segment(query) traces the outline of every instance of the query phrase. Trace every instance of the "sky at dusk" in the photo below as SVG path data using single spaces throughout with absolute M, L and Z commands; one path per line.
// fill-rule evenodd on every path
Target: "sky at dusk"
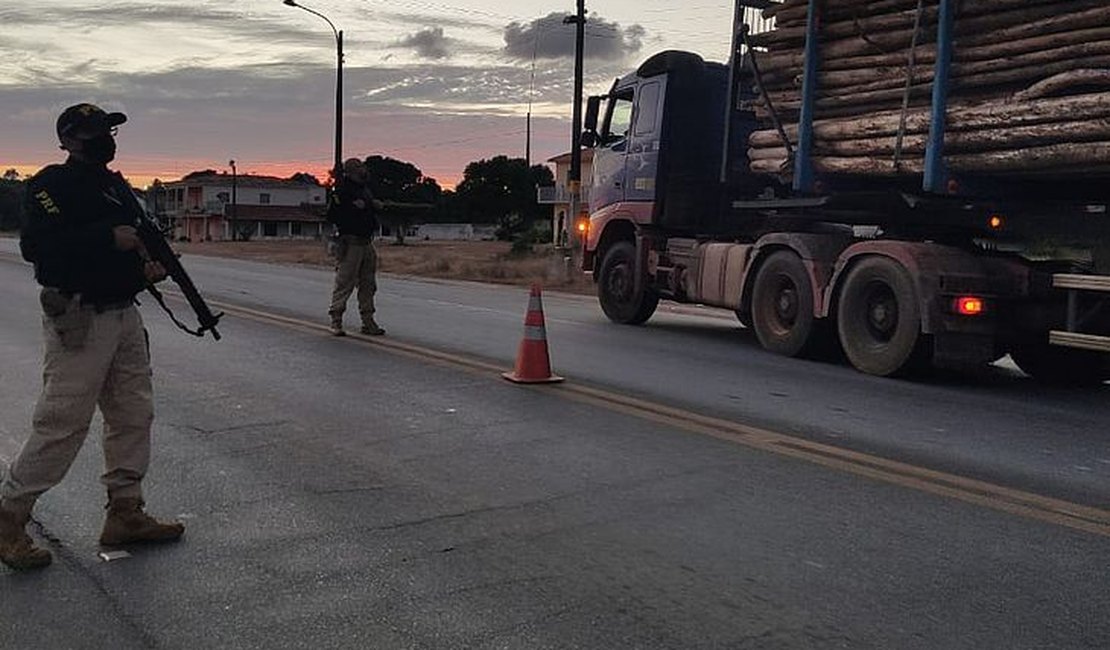
M 333 158 L 336 49 L 332 31 L 322 19 L 276 0 L 168 1 L 17 0 L 0 3 L 0 169 L 14 168 L 25 174 L 63 158 L 53 129 L 62 108 L 84 100 L 127 113 L 130 121 L 121 128 L 116 166 L 140 187 L 156 177 L 169 181 L 197 169 L 228 170 L 228 159 L 236 159 L 239 172 L 287 176 L 305 170 L 323 177 Z M 527 0 L 305 0 L 302 4 L 326 15 L 344 34 L 344 157 L 380 154 L 411 162 L 447 187 L 456 184 L 468 162 L 501 154 L 524 157 L 528 100 L 532 100 L 534 163 L 569 150 L 574 38 L 573 26 L 561 24 L 564 15 L 575 12 L 574 0 L 556 3 Z M 663 49 L 686 49 L 718 61 L 727 56 L 732 0 L 587 0 L 586 94 L 599 93 L 648 56 Z

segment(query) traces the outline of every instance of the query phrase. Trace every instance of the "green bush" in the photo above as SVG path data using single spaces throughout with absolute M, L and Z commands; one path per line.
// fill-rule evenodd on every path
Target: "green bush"
M 534 236 L 535 243 L 540 244 L 549 244 L 553 243 L 553 234 L 551 226 L 549 222 L 545 220 L 539 220 L 534 223 L 531 230 Z
M 526 230 L 517 234 L 513 239 L 509 254 L 513 256 L 524 256 L 533 252 L 533 247 L 536 242 L 534 230 Z

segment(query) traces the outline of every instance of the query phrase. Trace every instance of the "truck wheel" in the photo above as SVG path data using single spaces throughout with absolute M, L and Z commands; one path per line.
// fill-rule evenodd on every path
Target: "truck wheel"
M 812 283 L 803 262 L 796 254 L 784 250 L 771 254 L 760 267 L 754 282 L 751 310 L 752 325 L 760 342 L 765 349 L 784 356 L 798 356 L 808 349 L 814 337 L 814 305 Z
M 864 260 L 851 270 L 844 283 L 840 296 L 837 318 L 839 336 L 844 352 L 854 367 L 865 373 L 881 376 L 897 375 L 923 363 L 928 357 L 928 345 L 920 330 L 921 313 L 912 279 L 899 263 L 884 257 L 873 257 Z
M 648 320 L 656 309 L 659 299 L 657 294 L 645 286 L 637 295 L 635 283 L 635 247 L 630 242 L 619 242 L 612 245 L 605 255 L 600 268 L 597 288 L 599 301 L 604 312 L 610 320 L 618 323 L 638 325 Z
M 1061 386 L 1096 386 L 1110 379 L 1110 354 L 1052 346 L 1044 342 L 1035 344 L 1015 345 L 1011 352 L 1011 357 L 1021 370 L 1041 383 Z

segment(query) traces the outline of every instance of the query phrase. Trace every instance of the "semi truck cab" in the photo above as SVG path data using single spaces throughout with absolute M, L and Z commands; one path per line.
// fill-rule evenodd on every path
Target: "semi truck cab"
M 801 193 L 775 175 L 750 173 L 746 142 L 758 125 L 754 114 L 743 107 L 755 95 L 737 67 L 707 62 L 691 52 L 667 51 L 649 58 L 637 70 L 615 81 L 608 93 L 588 99 L 583 143 L 594 150 L 588 228 L 583 244 L 583 269 L 594 276 L 602 309 L 613 322 L 639 325 L 650 318 L 661 298 L 733 309 L 742 324 L 753 328 L 762 346 L 776 353 L 797 357 L 838 344 L 856 369 L 881 376 L 901 374 L 930 361 L 951 366 L 980 365 L 1010 353 L 1022 368 L 1043 379 L 1071 383 L 1099 382 L 1110 377 L 1110 292 L 1095 266 L 1074 259 L 1028 259 L 1012 245 L 1023 238 L 1022 223 L 1043 223 L 1047 210 L 1057 222 L 1069 222 L 1099 208 L 1088 203 L 1059 201 L 1040 204 L 981 196 L 937 196 L 925 192 L 911 179 L 848 183 Z

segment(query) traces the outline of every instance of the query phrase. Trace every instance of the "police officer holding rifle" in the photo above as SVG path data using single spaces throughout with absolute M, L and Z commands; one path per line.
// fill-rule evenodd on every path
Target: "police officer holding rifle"
M 35 544 L 25 531 L 36 499 L 63 479 L 86 438 L 95 409 L 99 407 L 104 419 L 103 443 L 105 470 L 101 480 L 107 492 L 107 511 L 99 543 L 107 546 L 174 541 L 183 536 L 184 524 L 162 522 L 145 513 L 142 486 L 150 458 L 153 413 L 151 371 L 148 341 L 134 297 L 146 288 L 162 300 L 153 286 L 170 272 L 199 316 L 202 325 L 194 334 L 215 333 L 216 316 L 207 309 L 161 235 L 146 217 L 125 180 L 107 167 L 116 154 L 116 128 L 127 120 L 126 115 L 85 103 L 68 107 L 57 120 L 57 134 L 68 155 L 66 162 L 45 167 L 27 185 L 27 220 L 20 239 L 23 257 L 35 265 L 35 278 L 41 286 L 45 348 L 43 389 L 34 411 L 32 433 L 0 482 L 0 561 L 16 570 L 42 567 L 51 563 L 51 553 Z

